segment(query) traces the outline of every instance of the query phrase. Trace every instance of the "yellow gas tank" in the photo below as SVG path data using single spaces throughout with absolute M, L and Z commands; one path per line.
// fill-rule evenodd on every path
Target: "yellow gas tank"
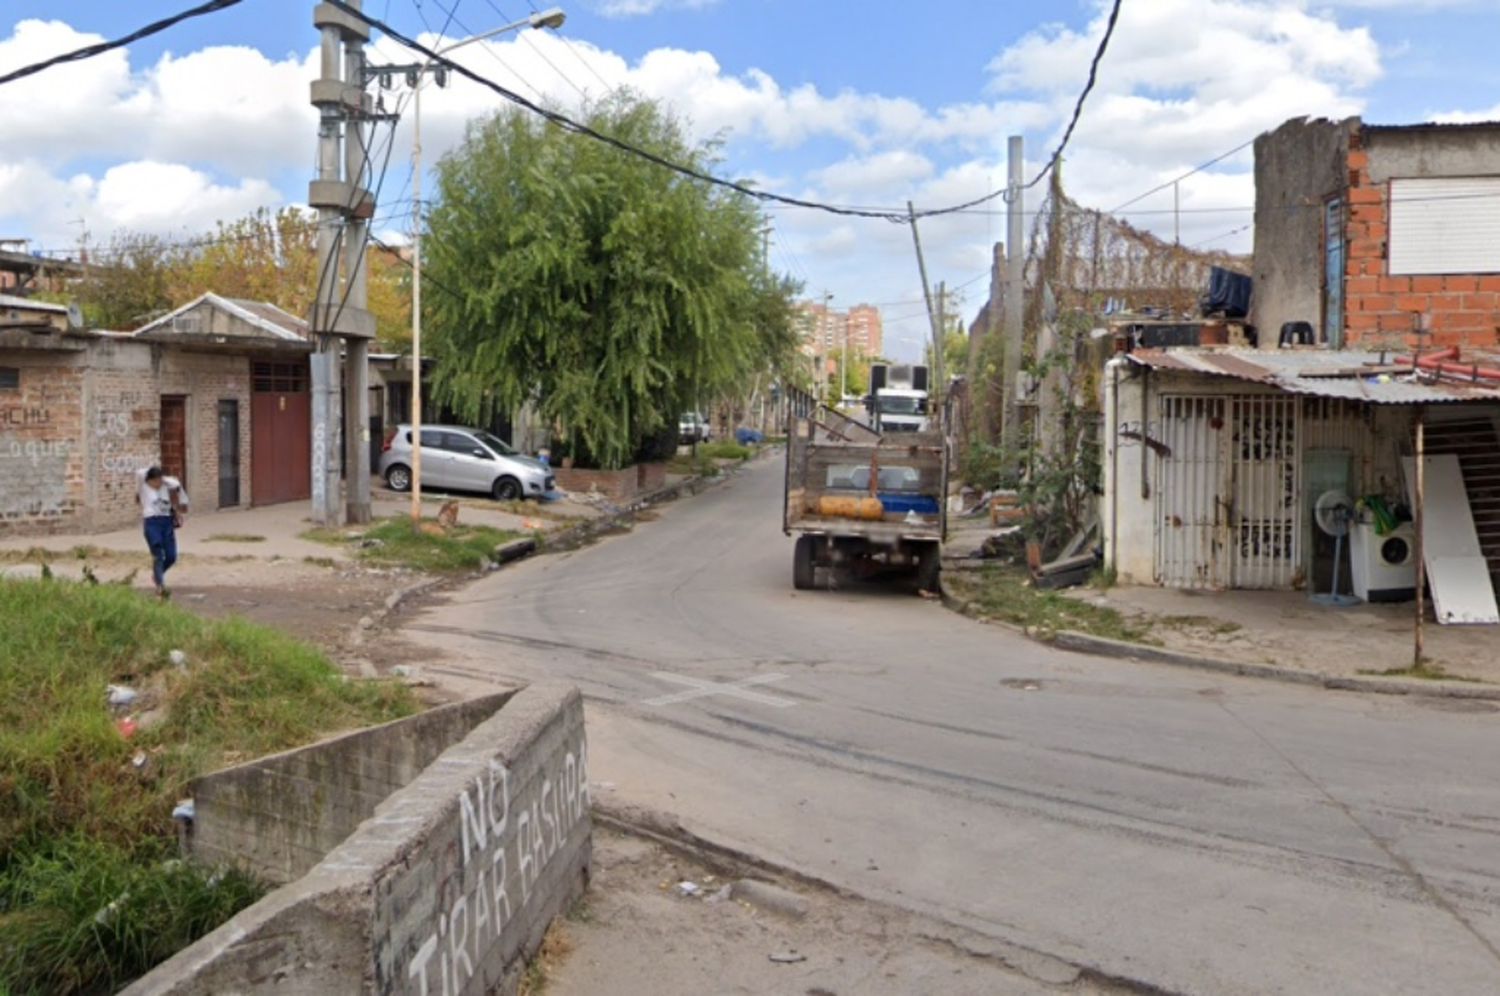
M 818 499 L 816 512 L 821 516 L 873 521 L 881 520 L 885 514 L 880 498 L 869 496 L 823 495 Z

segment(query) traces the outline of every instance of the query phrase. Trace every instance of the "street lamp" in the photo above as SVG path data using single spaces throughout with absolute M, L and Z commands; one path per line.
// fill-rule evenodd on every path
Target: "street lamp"
M 452 43 L 436 50 L 416 71 L 414 87 L 413 194 L 412 377 L 411 416 L 412 450 L 411 487 L 411 517 L 414 524 L 420 521 L 421 389 L 421 238 L 422 228 L 420 186 L 421 176 L 421 155 L 420 122 L 422 81 L 434 62 L 448 52 L 517 28 L 558 28 L 564 23 L 566 15 L 561 8 L 553 7 L 524 18 Z

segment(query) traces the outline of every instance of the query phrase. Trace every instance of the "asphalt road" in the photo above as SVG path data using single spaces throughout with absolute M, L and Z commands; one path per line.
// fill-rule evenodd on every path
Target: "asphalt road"
M 434 668 L 449 685 L 560 677 L 577 683 L 587 696 L 591 775 L 600 801 L 673 813 L 687 829 L 855 891 L 948 919 L 1023 948 L 1177 994 L 1492 994 L 1500 991 L 1500 718 L 1492 703 L 1354 695 L 1055 652 L 999 628 L 980 625 L 902 591 L 872 586 L 829 592 L 793 592 L 790 541 L 780 533 L 780 460 L 765 462 L 707 494 L 663 508 L 661 518 L 589 549 L 533 560 L 485 579 L 411 619 L 404 632 L 457 662 Z

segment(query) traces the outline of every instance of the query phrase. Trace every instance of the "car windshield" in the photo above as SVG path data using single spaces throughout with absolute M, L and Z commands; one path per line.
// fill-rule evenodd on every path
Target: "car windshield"
M 484 431 L 474 431 L 473 435 L 482 443 L 496 453 L 503 456 L 514 456 L 519 454 L 512 447 L 496 437 Z

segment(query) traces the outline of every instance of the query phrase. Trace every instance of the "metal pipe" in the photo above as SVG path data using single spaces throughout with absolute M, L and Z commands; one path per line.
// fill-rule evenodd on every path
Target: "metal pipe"
M 1413 667 L 1419 669 L 1423 666 L 1423 628 L 1425 612 L 1424 595 L 1425 576 L 1424 545 L 1425 425 L 1425 406 L 1419 404 L 1416 408 L 1415 436 L 1414 531 L 1415 584 L 1415 605 L 1414 648 Z

